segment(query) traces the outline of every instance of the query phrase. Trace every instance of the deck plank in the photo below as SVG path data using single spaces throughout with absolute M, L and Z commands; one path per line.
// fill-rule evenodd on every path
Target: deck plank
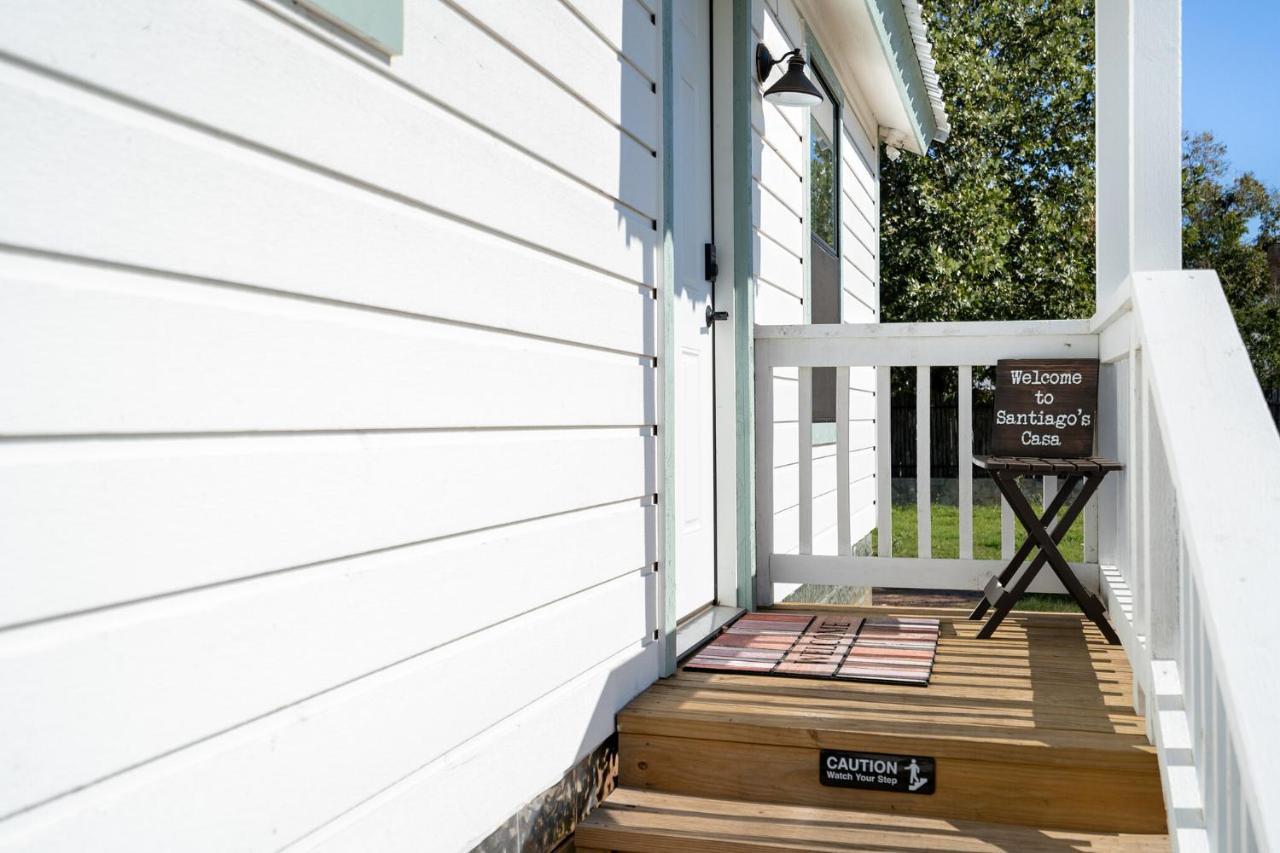
M 882 852 L 933 851 L 940 853 L 1065 853 L 1069 851 L 1094 851 L 1098 853 L 1160 853 L 1169 849 L 1167 837 L 1157 834 L 1088 833 L 882 813 L 681 796 L 621 788 L 579 826 L 577 836 L 578 850 L 597 849 L 636 853 L 775 853 L 779 850 L 798 849 L 821 851 L 873 850 Z

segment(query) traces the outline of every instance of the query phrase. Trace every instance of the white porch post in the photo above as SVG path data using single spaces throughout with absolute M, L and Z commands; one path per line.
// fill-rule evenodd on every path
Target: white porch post
M 1181 0 L 1108 0 L 1096 6 L 1096 64 L 1097 256 L 1096 290 L 1098 307 L 1103 307 L 1134 270 L 1172 270 L 1181 269 Z

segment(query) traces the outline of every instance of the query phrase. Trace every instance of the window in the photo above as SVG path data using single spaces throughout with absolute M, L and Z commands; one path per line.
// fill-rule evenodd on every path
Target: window
M 836 167 L 834 146 L 831 140 L 832 106 L 828 101 L 811 109 L 810 148 L 810 200 L 811 234 L 824 242 L 826 247 L 832 254 L 836 254 Z M 826 107 L 827 116 L 815 115 L 824 112 L 822 107 Z
M 841 291 L 839 247 L 839 149 L 836 143 L 838 124 L 837 101 L 815 67 L 814 75 L 825 96 L 824 102 L 810 109 L 809 186 L 809 221 L 810 243 L 809 273 L 810 323 L 841 323 Z M 813 421 L 815 425 L 814 443 L 830 443 L 835 440 L 833 428 L 836 414 L 835 368 L 815 368 L 812 373 Z

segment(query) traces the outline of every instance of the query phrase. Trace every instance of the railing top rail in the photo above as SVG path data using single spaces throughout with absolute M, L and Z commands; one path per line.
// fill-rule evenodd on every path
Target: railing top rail
M 1280 606 L 1280 563 L 1275 538 L 1280 512 L 1280 442 L 1216 274 L 1210 271 L 1136 273 L 1130 284 L 1137 336 L 1176 495 L 1180 528 L 1200 590 L 1205 629 L 1215 650 L 1213 666 L 1223 693 L 1228 725 L 1237 748 L 1246 795 L 1251 798 L 1260 841 L 1280 841 L 1280 787 L 1269 779 L 1280 756 L 1280 728 L 1276 725 L 1280 688 L 1276 667 L 1280 652 L 1277 610 Z
M 809 367 L 878 365 L 911 366 L 993 364 L 1001 358 L 1092 358 L 1098 356 L 1098 339 L 1087 319 L 1038 321 L 798 325 L 755 326 L 757 365 L 764 367 Z

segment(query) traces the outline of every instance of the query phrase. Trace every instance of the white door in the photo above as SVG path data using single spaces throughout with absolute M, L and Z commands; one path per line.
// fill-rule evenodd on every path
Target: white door
M 676 18 L 673 29 L 674 93 L 673 118 L 675 321 L 675 450 L 676 584 L 678 613 L 683 617 L 715 600 L 714 453 L 713 328 L 708 326 L 707 312 L 712 302 L 712 284 L 706 277 L 704 246 L 712 241 L 711 157 L 710 0 L 682 0 L 671 5 Z

